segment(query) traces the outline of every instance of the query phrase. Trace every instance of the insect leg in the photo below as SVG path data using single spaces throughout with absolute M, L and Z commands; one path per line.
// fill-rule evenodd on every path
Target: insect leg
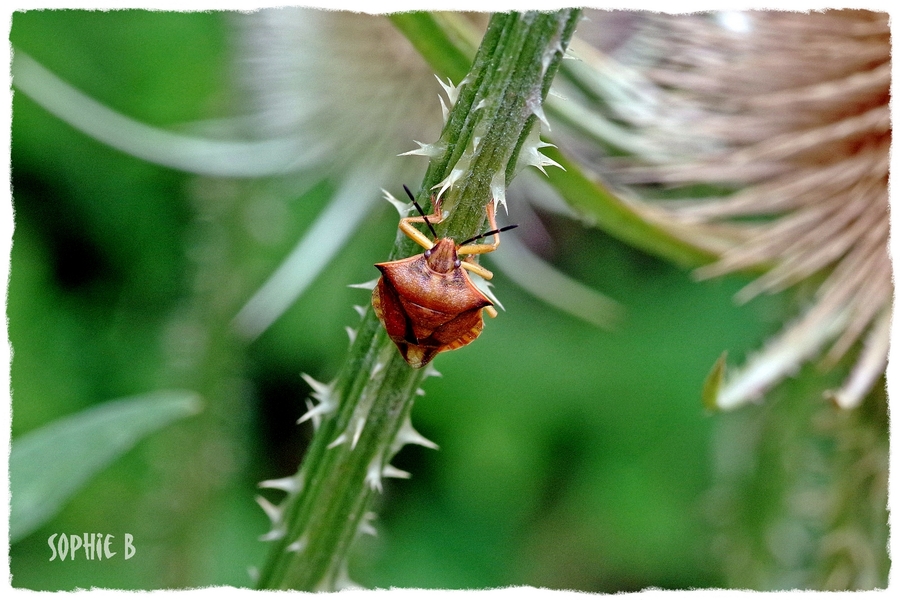
M 428 223 L 431 230 L 430 225 L 436 224 L 443 221 L 443 215 L 440 208 L 440 200 L 433 200 L 434 208 L 434 212 L 426 217 L 425 215 L 402 218 L 399 223 L 399 228 L 409 237 L 418 244 L 427 250 L 434 246 L 434 242 L 413 226 L 412 223 Z
M 486 280 L 492 279 L 493 273 L 482 266 L 476 263 L 465 260 L 461 262 L 460 266 L 471 272 L 476 274 Z
M 457 254 L 462 255 L 468 255 L 488 253 L 494 251 L 499 247 L 500 241 L 499 234 L 501 230 L 496 225 L 494 205 L 492 201 L 487 204 L 487 214 L 490 228 L 493 232 L 493 243 L 489 244 L 471 244 L 460 246 L 457 250 Z M 511 228 L 515 226 L 509 226 L 502 230 Z M 464 262 L 463 266 L 467 266 Z M 488 276 L 486 279 L 490 279 Z

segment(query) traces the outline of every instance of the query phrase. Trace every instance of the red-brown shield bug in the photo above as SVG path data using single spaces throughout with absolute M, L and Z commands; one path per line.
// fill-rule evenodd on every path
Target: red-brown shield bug
M 426 249 L 425 253 L 399 260 L 376 264 L 382 275 L 373 291 L 372 302 L 376 314 L 403 357 L 414 368 L 424 367 L 440 352 L 456 349 L 469 344 L 479 336 L 483 327 L 482 309 L 493 317 L 497 314 L 490 299 L 473 284 L 465 270 L 475 273 L 487 280 L 492 279 L 493 273 L 468 259 L 460 260 L 459 255 L 471 256 L 495 251 L 499 245 L 499 233 L 517 226 L 496 227 L 493 203 L 488 203 L 487 212 L 491 230 L 458 244 L 451 238 L 438 238 L 433 226 L 443 220 L 439 199 L 434 202 L 434 214 L 426 215 L 409 190 L 403 186 L 421 216 L 401 218 L 398 226 L 407 236 Z M 434 239 L 430 240 L 411 224 L 426 223 Z M 478 239 L 491 235 L 495 236 L 492 244 L 474 244 Z

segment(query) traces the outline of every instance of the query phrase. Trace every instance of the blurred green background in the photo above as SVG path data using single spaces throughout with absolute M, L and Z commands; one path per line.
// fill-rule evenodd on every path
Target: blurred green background
M 344 328 L 358 319 L 351 305 L 368 303 L 368 293 L 346 286 L 376 277 L 372 264 L 385 258 L 395 236 L 396 212 L 384 203 L 297 304 L 256 342 L 243 343 L 229 329 L 233 316 L 290 249 L 328 200 L 334 185 L 321 176 L 243 181 L 203 178 L 148 164 L 111 149 L 63 124 L 20 92 L 13 99 L 12 168 L 15 220 L 8 302 L 9 334 L 12 345 L 12 437 L 97 403 L 163 388 L 192 388 L 204 397 L 205 411 L 156 433 L 96 477 L 53 521 L 11 547 L 12 586 L 44 590 L 102 587 L 130 589 L 252 584 L 246 569 L 264 560 L 267 519 L 254 501 L 259 480 L 288 476 L 295 470 L 312 428 L 294 425 L 309 391 L 300 372 L 328 382 L 337 374 L 348 344 Z M 494 288 L 506 308 L 475 344 L 435 361 L 444 377 L 429 379 L 412 421 L 440 450 L 406 447 L 393 464 L 414 474 L 411 480 L 390 480 L 378 507 L 378 537 L 362 540 L 351 563 L 351 578 L 371 587 L 479 588 L 517 585 L 613 592 L 653 586 L 682 588 L 726 585 L 710 554 L 711 438 L 717 418 L 704 413 L 699 399 L 703 379 L 724 348 L 737 360 L 779 328 L 785 300 L 765 297 L 737 309 L 730 298 L 746 280 L 732 278 L 697 284 L 689 273 L 624 246 L 598 231 L 543 214 L 558 244 L 551 260 L 559 269 L 618 300 L 628 313 L 615 332 L 601 331 L 535 300 L 498 272 Z M 231 69 L 234 13 L 33 11 L 14 14 L 10 42 L 74 86 L 115 110 L 163 129 L 230 115 L 237 109 Z M 125 560 L 49 562 L 47 539 L 53 533 L 132 533 L 137 555 Z M 288 209 L 260 232 L 248 209 L 262 197 Z

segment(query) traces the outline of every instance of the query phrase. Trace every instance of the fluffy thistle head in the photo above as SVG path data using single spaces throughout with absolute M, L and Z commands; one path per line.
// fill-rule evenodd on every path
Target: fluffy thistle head
M 701 278 L 739 271 L 763 273 L 738 294 L 739 302 L 810 280 L 816 288 L 810 307 L 742 368 L 713 387 L 715 405 L 725 409 L 755 399 L 805 361 L 825 353 L 824 364 L 833 365 L 860 339 L 864 340 L 854 368 L 844 386 L 831 394 L 839 405 L 849 407 L 859 404 L 886 367 L 892 293 L 891 268 L 888 252 L 888 159 L 891 137 L 889 106 L 890 76 L 890 36 L 887 14 L 860 10 L 835 10 L 813 13 L 733 12 L 687 15 L 601 14 L 579 32 L 590 38 L 591 27 L 604 32 L 609 19 L 618 19 L 619 42 L 605 54 L 588 45 L 575 50 L 597 74 L 606 118 L 626 132 L 637 133 L 628 158 L 603 159 L 602 170 L 613 182 L 642 196 L 638 209 L 676 234 L 718 254 L 718 260 L 696 271 Z M 649 190 L 660 187 L 682 188 L 679 201 L 648 202 Z M 698 195 L 695 190 L 713 188 L 715 193 Z M 582 153 L 583 161 L 596 163 L 597 158 Z
M 340 11 L 327 11 L 302 8 L 277 8 L 240 16 L 235 22 L 239 29 L 238 80 L 246 92 L 249 133 L 255 137 L 279 137 L 294 136 L 303 139 L 309 150 L 308 160 L 297 166 L 321 168 L 328 164 L 333 174 L 368 163 L 381 163 L 408 148 L 409 139 L 435 139 L 439 131 L 440 117 L 432 71 L 412 46 L 385 17 Z M 413 162 L 395 158 L 391 180 L 411 178 L 417 170 Z

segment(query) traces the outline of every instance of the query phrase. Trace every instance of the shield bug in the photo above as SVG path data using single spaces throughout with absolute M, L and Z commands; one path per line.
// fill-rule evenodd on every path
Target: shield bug
M 424 253 L 404 259 L 376 264 L 382 275 L 373 291 L 372 302 L 376 314 L 403 357 L 414 368 L 424 367 L 440 352 L 456 349 L 471 343 L 481 333 L 483 326 L 482 310 L 486 310 L 493 317 L 497 314 L 490 299 L 473 284 L 466 271 L 475 273 L 487 280 L 492 278 L 492 273 L 471 260 L 471 256 L 495 251 L 499 245 L 499 233 L 517 226 L 496 227 L 493 203 L 488 204 L 487 212 L 491 230 L 458 244 L 452 238 L 438 238 L 433 226 L 443 220 L 439 199 L 434 202 L 434 213 L 427 216 L 404 185 L 421 216 L 401 218 L 399 229 L 425 249 Z M 424 223 L 432 234 L 433 241 L 416 229 L 411 223 Z M 493 243 L 473 243 L 481 238 L 492 235 Z M 458 256 L 468 256 L 463 261 Z

